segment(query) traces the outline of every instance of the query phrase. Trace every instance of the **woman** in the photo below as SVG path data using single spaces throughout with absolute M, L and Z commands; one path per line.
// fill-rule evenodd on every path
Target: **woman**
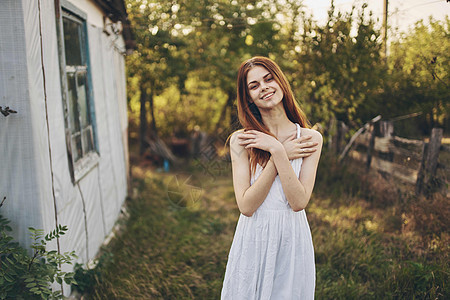
M 304 210 L 308 203 L 314 186 L 317 168 L 322 146 L 322 137 L 320 133 L 311 129 L 306 117 L 295 100 L 290 86 L 278 65 L 270 59 L 263 57 L 254 57 L 242 63 L 238 75 L 238 117 L 244 129 L 235 132 L 231 135 L 230 144 L 234 191 L 240 214 L 228 259 L 221 295 L 222 299 L 314 299 L 315 276 L 314 252 L 310 230 Z

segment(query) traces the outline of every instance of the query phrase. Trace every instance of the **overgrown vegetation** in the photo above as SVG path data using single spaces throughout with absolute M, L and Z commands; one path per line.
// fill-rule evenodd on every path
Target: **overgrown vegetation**
M 325 154 L 320 165 L 315 191 L 307 211 L 314 242 L 317 274 L 316 291 L 317 299 L 414 299 L 449 299 L 450 293 L 447 283 L 449 279 L 449 244 L 447 210 L 445 199 L 437 195 L 431 204 L 427 199 L 416 198 L 399 190 L 381 177 L 375 179 L 358 175 L 355 169 L 339 165 Z M 135 196 L 127 202 L 130 215 L 128 223 L 124 230 L 103 253 L 101 266 L 93 270 L 80 269 L 79 274 L 90 272 L 93 285 L 84 290 L 92 299 L 125 298 L 152 298 L 215 299 L 219 298 L 228 253 L 239 212 L 235 203 L 229 164 L 222 162 L 222 168 L 215 168 L 216 172 L 192 165 L 182 170 L 175 170 L 171 173 L 158 173 L 153 170 L 138 166 L 133 167 Z M 439 207 L 440 211 L 424 212 L 434 206 Z M 423 222 L 427 215 L 435 219 Z M 421 207 L 422 213 L 417 216 L 417 207 Z
M 86 288 L 74 287 L 83 292 L 90 292 L 89 298 L 98 299 L 124 299 L 135 298 L 148 299 L 155 298 L 168 299 L 185 298 L 216 299 L 221 287 L 227 252 L 231 241 L 237 213 L 230 200 L 233 192 L 229 177 L 209 177 L 198 167 L 193 167 L 190 171 L 197 169 L 193 176 L 181 171 L 170 174 L 161 174 L 135 166 L 132 171 L 135 177 L 133 184 L 136 196 L 127 202 L 130 217 L 125 229 L 102 254 L 101 259 L 106 256 L 110 257 L 109 263 L 102 264 L 98 271 L 91 272 L 94 276 L 94 285 Z M 82 282 L 82 274 L 89 274 L 89 270 L 78 270 L 77 281 Z M 223 197 L 229 200 L 223 202 Z
M 32 256 L 28 255 L 27 250 L 14 241 L 12 236 L 8 235 L 12 230 L 9 224 L 9 220 L 0 215 L 0 299 L 62 299 L 63 296 L 60 290 L 52 290 L 51 285 L 56 282 L 60 284 L 64 281 L 68 285 L 75 283 L 73 272 L 63 272 L 60 265 L 67 264 L 71 264 L 72 260 L 77 257 L 74 252 L 67 252 L 63 254 L 59 254 L 56 250 L 47 250 L 47 244 L 65 234 L 68 229 L 66 226 L 59 225 L 57 228 L 44 236 L 44 231 L 39 229 L 29 228 L 30 236 L 33 241 L 31 246 Z
M 345 165 L 338 165 L 333 157 L 324 154 L 318 174 L 318 179 L 313 200 L 309 210 L 309 217 L 313 233 L 316 255 L 318 286 L 317 294 L 319 299 L 351 298 L 400 299 L 447 299 L 450 295 L 450 290 L 447 284 L 449 277 L 449 245 L 450 239 L 448 233 L 450 222 L 447 217 L 449 213 L 446 196 L 436 193 L 429 198 L 415 195 L 412 187 L 404 186 L 393 182 L 391 178 L 385 178 L 376 172 L 367 174 L 357 165 L 348 160 Z
M 325 133 L 330 120 L 343 119 L 354 130 L 379 113 L 386 119 L 418 111 L 421 115 L 406 126 L 395 127 L 398 135 L 420 138 L 435 126 L 448 127 L 448 71 L 449 18 L 444 22 L 430 20 L 430 26 L 419 23 L 408 33 L 394 41 L 388 59 L 381 56 L 380 26 L 364 4 L 347 13 L 340 12 L 331 4 L 327 24 L 320 25 L 302 9 L 302 3 L 296 0 L 278 1 L 179 0 L 167 2 L 150 0 L 126 0 L 129 17 L 136 34 L 137 49 L 127 60 L 127 75 L 131 140 L 145 152 L 149 137 L 156 135 L 166 141 L 174 137 L 187 139 L 195 128 L 208 133 L 230 132 L 236 124 L 235 91 L 236 72 L 242 61 L 255 55 L 263 55 L 274 59 L 286 73 L 297 99 L 313 124 L 318 122 Z M 317 299 L 390 299 L 448 299 L 450 291 L 447 286 L 449 270 L 448 206 L 445 197 L 437 193 L 429 199 L 419 198 L 375 174 L 362 175 L 354 165 L 340 165 L 325 154 L 320 165 L 314 196 L 307 210 L 315 244 L 317 277 Z M 229 163 L 195 166 L 191 164 L 170 173 L 158 173 L 148 161 L 136 159 L 133 168 L 133 194 L 127 202 L 130 216 L 124 228 L 102 252 L 96 268 L 77 267 L 77 290 L 93 299 L 152 298 L 174 299 L 182 298 L 215 299 L 219 298 L 228 253 L 239 213 L 235 202 Z
M 396 126 L 396 135 L 418 139 L 428 135 L 433 127 L 449 128 L 449 95 L 450 75 L 448 71 L 450 19 L 420 21 L 405 33 L 389 31 L 389 56 L 384 58 L 380 23 L 363 2 L 357 2 L 351 11 L 341 11 L 331 3 L 326 24 L 318 23 L 299 0 L 272 1 L 260 0 L 231 1 L 227 0 L 177 0 L 164 2 L 153 0 L 126 0 L 129 17 L 136 36 L 137 50 L 127 58 L 129 113 L 133 126 L 140 126 L 140 131 L 131 132 L 133 137 L 147 138 L 155 134 L 164 139 L 188 137 L 197 125 L 203 131 L 216 135 L 219 129 L 230 131 L 236 126 L 235 83 L 239 66 L 244 60 L 256 55 L 267 56 L 275 60 L 286 74 L 296 97 L 312 124 L 319 123 L 324 131 L 330 130 L 330 122 L 335 119 L 343 121 L 354 131 L 380 113 L 385 120 L 412 113 L 420 114 L 405 126 Z

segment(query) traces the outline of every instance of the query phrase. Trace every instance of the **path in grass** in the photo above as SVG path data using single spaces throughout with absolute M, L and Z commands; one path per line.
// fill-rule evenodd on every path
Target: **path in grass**
M 212 168 L 190 166 L 185 169 L 163 173 L 137 166 L 133 167 L 133 196 L 127 201 L 129 218 L 122 232 L 104 251 L 102 262 L 96 272 L 94 284 L 88 299 L 219 299 L 227 257 L 239 213 L 235 202 L 229 163 Z M 339 199 L 327 195 L 320 180 L 315 187 L 321 189 L 320 197 L 314 194 L 307 210 L 314 241 L 317 273 L 316 299 L 372 299 L 401 298 L 443 298 L 449 295 L 444 283 L 448 281 L 448 252 L 418 256 L 409 249 L 405 238 L 401 236 L 399 229 L 403 225 L 386 215 L 396 215 L 392 208 L 377 209 L 363 200 L 345 199 L 346 195 L 339 195 Z

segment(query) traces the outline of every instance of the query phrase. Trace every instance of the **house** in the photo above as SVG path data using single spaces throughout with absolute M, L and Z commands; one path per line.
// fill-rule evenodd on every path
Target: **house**
M 127 195 L 128 167 L 126 83 L 124 55 L 133 49 L 133 40 L 123 0 L 1 0 L 0 5 L 0 104 L 3 110 L 7 107 L 18 112 L 5 116 L 0 113 L 0 200 L 7 197 L 0 213 L 10 219 L 14 235 L 23 246 L 30 246 L 28 227 L 43 229 L 47 232 L 55 228 L 56 224 L 67 225 L 68 232 L 52 245 L 62 253 L 74 250 L 83 263 L 95 257 L 102 243 L 111 231 Z

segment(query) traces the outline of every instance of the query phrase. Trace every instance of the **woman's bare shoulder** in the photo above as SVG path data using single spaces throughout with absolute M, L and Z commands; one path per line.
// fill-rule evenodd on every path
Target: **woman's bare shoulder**
M 232 136 L 239 134 L 244 132 L 245 129 L 243 128 L 241 129 L 235 130 L 232 134 Z
M 240 129 L 235 131 L 230 135 L 230 145 L 231 147 L 231 143 L 236 142 L 236 138 L 237 139 L 240 134 L 244 133 L 244 129 Z M 236 147 L 236 143 L 234 144 Z
M 322 142 L 323 140 L 322 134 L 318 131 L 313 129 L 307 128 L 301 128 L 301 136 L 309 135 L 312 136 L 311 140 L 314 141 L 318 142 Z
M 231 151 L 235 154 L 239 154 L 238 157 L 242 153 L 247 153 L 247 157 L 248 155 L 248 149 L 244 149 L 246 148 L 244 146 L 239 144 L 238 136 L 244 132 L 244 129 L 240 129 L 233 132 L 230 137 L 230 147 Z M 244 152 L 244 150 L 247 150 L 247 151 Z

